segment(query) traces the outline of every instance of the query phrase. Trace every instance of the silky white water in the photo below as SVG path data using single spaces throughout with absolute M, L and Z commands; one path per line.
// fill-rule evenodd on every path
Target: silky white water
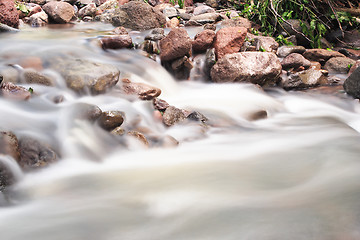
M 1 161 L 10 164 L 19 180 L 6 196 L 0 193 L 0 234 L 2 240 L 145 240 L 210 240 L 214 239 L 235 240 L 241 239 L 262 240 L 339 240 L 360 239 L 360 169 L 359 152 L 360 110 L 358 101 L 349 98 L 299 92 L 287 92 L 277 89 L 266 92 L 252 85 L 242 84 L 212 84 L 199 81 L 176 82 L 158 63 L 144 57 L 137 51 L 121 50 L 105 52 L 95 44 L 96 36 L 102 34 L 100 30 L 110 30 L 111 26 L 87 24 L 70 29 L 26 29 L 17 34 L 0 35 L 0 65 L 15 64 L 18 56 L 24 53 L 41 56 L 55 52 L 112 64 L 121 70 L 121 76 L 159 87 L 162 91 L 160 98 L 177 107 L 201 112 L 209 119 L 207 128 L 197 123 L 181 124 L 168 128 L 154 117 L 151 102 L 135 100 L 114 91 L 98 96 L 79 96 L 66 88 L 60 76 L 56 86 L 24 85 L 33 88 L 38 95 L 25 102 L 0 98 L 0 131 L 14 131 L 17 136 L 28 135 L 48 143 L 60 154 L 60 161 L 43 170 L 23 174 L 9 157 L 1 156 Z M 96 125 L 74 118 L 74 112 L 81 103 L 95 104 L 103 110 L 120 110 L 126 113 L 124 125 L 128 126 L 135 122 L 141 127 L 151 129 L 154 134 L 163 137 L 170 135 L 179 141 L 179 146 L 145 148 L 135 142 L 129 142 L 126 146 Z M 267 119 L 251 121 L 252 114 L 266 110 Z M 64 102 L 56 104 L 51 100 L 58 95 L 64 96 Z

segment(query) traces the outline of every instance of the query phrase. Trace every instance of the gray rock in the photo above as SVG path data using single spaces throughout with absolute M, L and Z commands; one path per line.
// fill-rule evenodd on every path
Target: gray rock
M 283 58 L 292 53 L 297 53 L 301 54 L 305 52 L 306 51 L 305 47 L 301 46 L 282 46 L 278 48 L 277 53 L 278 56 Z
M 163 13 L 166 17 L 170 18 L 178 16 L 179 14 L 175 7 L 165 7 L 163 11 Z
M 216 13 L 205 13 L 196 16 L 192 16 L 189 21 L 197 22 L 198 23 L 202 25 L 208 23 L 214 23 L 219 20 L 221 19 L 221 18 L 220 14 Z
M 215 13 L 215 10 L 213 8 L 206 5 L 202 5 L 204 4 L 201 5 L 194 8 L 193 15 L 195 16 L 207 13 Z
M 211 70 L 211 79 L 215 82 L 249 82 L 263 86 L 274 85 L 277 81 L 282 69 L 280 62 L 277 57 L 274 53 L 266 52 L 242 52 L 240 53 L 235 53 L 227 55 L 222 58 L 215 64 Z
M 56 23 L 66 23 L 70 22 L 73 17 L 74 17 L 75 13 L 73 6 L 68 3 L 64 2 L 50 1 L 52 2 L 49 2 L 43 6 L 43 10 L 47 13 L 50 19 Z
M 213 48 L 206 50 L 205 59 L 205 63 L 203 69 L 204 72 L 209 79 L 210 79 L 210 74 L 211 68 L 215 65 L 216 61 L 216 58 L 215 49 Z
M 19 139 L 19 143 L 20 155 L 19 165 L 25 170 L 32 170 L 47 166 L 51 163 L 55 162 L 57 159 L 57 155 L 53 149 L 49 146 L 34 139 L 29 137 L 24 137 Z
M 48 23 L 48 16 L 44 11 L 40 11 L 42 12 L 39 12 L 30 16 L 29 20 L 29 24 L 33 27 L 39 27 L 46 26 Z
M 256 36 L 254 40 L 254 44 L 256 48 L 257 51 L 263 51 L 276 53 L 277 49 L 278 49 L 279 45 L 275 40 L 275 39 L 271 37 L 257 36 Z
M 326 62 L 324 66 L 324 69 L 328 70 L 329 73 L 348 73 L 352 65 L 353 66 L 356 62 L 356 61 L 346 57 L 333 57 Z
M 306 69 L 310 67 L 311 63 L 311 62 L 298 53 L 291 53 L 282 60 L 281 64 L 283 69 L 288 69 L 292 68 L 296 69 L 300 67 L 304 67 Z
M 155 41 L 160 40 L 165 37 L 164 30 L 163 28 L 156 28 L 154 29 L 153 29 L 149 35 L 145 36 L 145 40 L 150 40 Z
M 358 99 L 360 98 L 360 67 L 359 67 L 355 69 L 355 70 L 345 81 L 343 85 L 345 92 L 351 96 Z
M 290 89 L 300 89 L 318 86 L 319 85 L 324 85 L 328 83 L 327 79 L 323 74 L 321 71 L 313 69 L 310 69 L 296 73 L 287 75 L 282 75 L 281 84 L 281 86 L 285 89 L 289 90 Z

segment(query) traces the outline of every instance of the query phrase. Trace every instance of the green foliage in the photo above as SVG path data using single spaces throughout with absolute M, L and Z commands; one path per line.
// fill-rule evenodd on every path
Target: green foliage
M 279 34 L 275 39 L 280 45 L 293 45 L 293 43 L 287 40 L 283 35 Z
M 25 14 L 27 16 L 30 12 L 30 10 L 23 4 L 25 3 L 17 2 L 15 4 L 17 10 L 19 10 Z
M 173 5 L 174 5 L 178 4 L 181 9 L 183 9 L 184 8 L 185 0 L 169 0 L 169 2 Z

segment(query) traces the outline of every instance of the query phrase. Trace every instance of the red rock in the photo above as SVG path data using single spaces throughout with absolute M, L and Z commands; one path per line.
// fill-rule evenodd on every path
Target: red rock
M 191 40 L 186 30 L 182 28 L 175 28 L 177 29 L 172 29 L 168 35 L 162 39 L 160 41 L 160 47 L 161 51 L 160 55 L 161 61 L 169 61 L 185 56 L 190 56 L 192 47 Z
M 198 33 L 194 38 L 194 40 L 192 43 L 192 48 L 194 52 L 204 52 L 209 48 L 210 48 L 214 40 L 215 34 L 216 33 L 212 30 L 210 30 L 208 29 Z
M 100 40 L 101 44 L 104 49 L 116 49 L 127 48 L 131 48 L 132 46 L 132 40 L 130 36 L 128 35 L 116 35 L 114 36 L 109 36 L 105 37 Z
M 47 13 L 50 19 L 51 19 L 56 23 L 68 23 L 72 19 L 75 14 L 73 6 L 66 2 L 62 2 L 52 1 L 43 6 L 43 10 Z
M 0 0 L 0 23 L 2 23 L 14 28 L 18 28 L 19 24 L 19 14 L 16 8 L 15 9 L 15 4 L 13 0 Z
M 28 16 L 30 17 L 32 15 L 42 11 L 42 9 L 40 5 L 36 5 L 35 7 L 31 8 L 29 13 Z
M 244 42 L 245 38 L 247 34 L 247 29 L 243 27 L 226 27 L 228 28 L 223 28 L 219 30 L 216 34 L 214 42 L 215 53 L 218 60 L 227 54 L 229 54 L 234 53 L 239 51 Z

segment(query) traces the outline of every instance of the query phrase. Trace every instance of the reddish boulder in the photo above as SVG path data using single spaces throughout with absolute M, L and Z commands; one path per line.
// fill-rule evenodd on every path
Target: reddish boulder
M 194 52 L 204 52 L 209 48 L 210 48 L 214 40 L 215 34 L 216 33 L 212 30 L 207 29 L 203 31 L 198 33 L 194 38 L 194 40 L 192 43 L 192 48 Z
M 190 56 L 192 45 L 191 40 L 186 30 L 182 28 L 175 28 L 177 29 L 172 29 L 168 35 L 160 41 L 160 47 L 161 51 L 160 55 L 161 61 L 169 61 L 186 56 Z
M 247 29 L 243 27 L 226 27 L 228 28 L 223 28 L 219 30 L 216 34 L 214 42 L 215 53 L 218 60 L 227 54 L 229 54 L 239 52 L 240 49 L 243 44 L 247 34 Z
M 16 8 L 15 9 L 15 4 L 13 0 L 0 0 L 0 23 L 2 23 L 14 28 L 18 28 L 19 24 L 19 14 Z

